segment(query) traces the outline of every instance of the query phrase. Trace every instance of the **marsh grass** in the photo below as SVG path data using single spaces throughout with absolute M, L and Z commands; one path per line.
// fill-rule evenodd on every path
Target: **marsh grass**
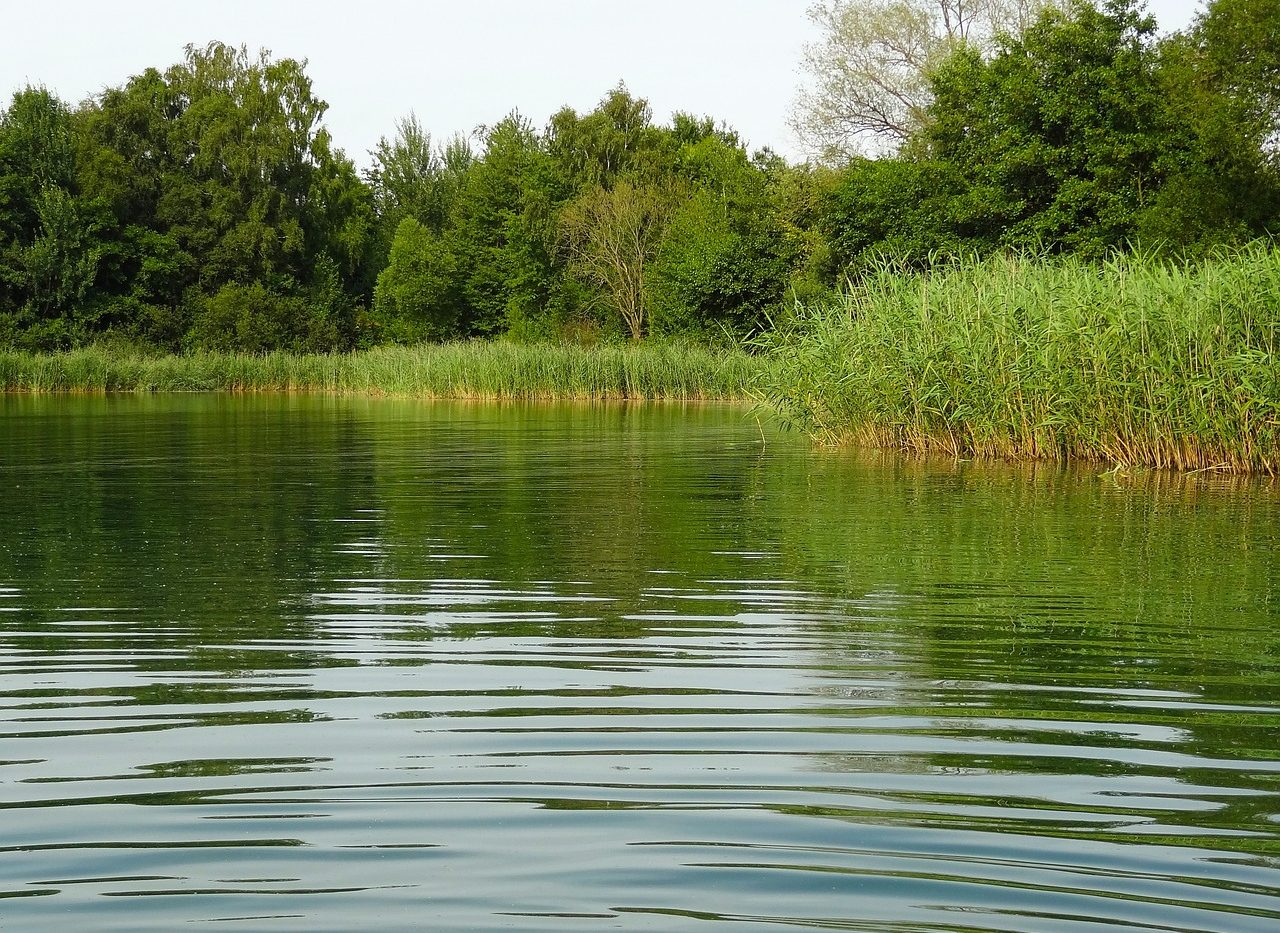
M 533 345 L 477 341 L 464 343 L 379 348 L 351 354 L 301 355 L 281 352 L 257 355 L 199 353 L 181 356 L 150 356 L 117 348 L 89 348 L 53 355 L 0 350 L 0 387 L 8 391 L 51 392 L 292 391 L 474 399 L 745 399 L 763 364 L 760 359 L 739 351 L 720 351 L 680 344 L 633 344 L 614 346 Z
M 1280 252 L 1259 246 L 1189 268 L 1136 256 L 1101 264 L 1008 257 L 959 263 L 922 277 L 883 267 L 866 276 L 833 306 L 799 311 L 792 325 L 766 338 L 769 362 L 757 392 L 788 423 L 827 443 L 847 443 L 969 456 L 1048 460 L 1089 459 L 1117 465 L 1275 474 L 1280 471 L 1280 332 Z

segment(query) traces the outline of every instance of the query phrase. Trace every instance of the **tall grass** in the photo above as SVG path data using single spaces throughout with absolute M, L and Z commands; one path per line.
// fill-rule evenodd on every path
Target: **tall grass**
M 767 338 L 772 364 L 763 370 L 759 393 L 787 421 L 825 442 L 942 451 L 952 455 L 1059 460 L 1078 457 L 1120 465 L 1279 473 L 1280 399 L 1280 252 L 1258 245 L 1190 268 L 1134 256 L 1103 264 L 1004 257 L 958 263 L 925 276 L 883 268 L 861 279 L 835 306 L 800 311 L 794 325 Z
M 745 399 L 763 363 L 746 353 L 672 344 L 585 347 L 479 342 L 380 348 L 351 354 L 303 355 L 279 352 L 259 356 L 209 353 L 155 357 L 101 347 L 54 354 L 0 351 L 0 390 L 33 392 L 290 391 L 481 399 Z

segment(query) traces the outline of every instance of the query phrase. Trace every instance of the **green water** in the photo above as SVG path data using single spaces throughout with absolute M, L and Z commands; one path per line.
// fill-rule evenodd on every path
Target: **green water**
M 1276 930 L 1280 911 L 1280 491 L 1264 483 L 902 460 L 817 451 L 727 408 L 497 406 L 175 395 L 167 398 L 0 398 L 0 930 L 663 930 L 794 928 L 901 931 Z

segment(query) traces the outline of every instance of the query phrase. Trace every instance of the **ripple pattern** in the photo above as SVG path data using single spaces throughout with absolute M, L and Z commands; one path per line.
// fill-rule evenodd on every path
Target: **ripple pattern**
M 1280 667 L 1277 494 L 1267 486 L 1180 485 L 1172 479 L 1118 488 L 1094 474 L 846 458 L 761 434 L 735 410 L 514 407 L 201 399 L 3 401 L 0 484 L 25 491 L 0 500 L 0 928 L 39 930 L 247 929 L 660 930 L 761 928 L 878 931 L 1270 931 L 1280 928 Z

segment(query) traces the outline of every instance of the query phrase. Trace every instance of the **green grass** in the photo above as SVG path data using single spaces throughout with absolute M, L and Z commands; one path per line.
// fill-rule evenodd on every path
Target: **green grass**
M 923 276 L 882 269 L 863 278 L 834 306 L 799 311 L 795 323 L 766 339 L 772 364 L 763 370 L 758 393 L 784 420 L 826 443 L 847 443 L 1012 459 L 1089 459 L 1119 465 L 1276 474 L 1280 471 L 1280 253 L 1260 245 L 1189 268 L 1134 256 L 1103 264 L 1004 257 L 961 263 Z
M 259 356 L 203 353 L 180 356 L 151 356 L 97 347 L 55 354 L 0 351 L 0 390 L 42 393 L 55 392 L 292 391 L 447 398 L 502 399 L 747 399 L 749 387 L 759 377 L 762 361 L 745 353 L 661 343 L 591 347 L 479 342 L 380 348 L 351 354 L 302 355 L 279 352 Z

